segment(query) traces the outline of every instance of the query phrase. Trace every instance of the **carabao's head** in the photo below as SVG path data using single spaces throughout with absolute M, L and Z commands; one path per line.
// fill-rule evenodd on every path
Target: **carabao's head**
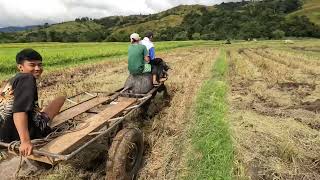
M 32 49 L 23 49 L 23 50 L 19 52 L 16 56 L 16 61 L 18 70 L 22 73 L 31 73 L 35 78 L 39 78 L 41 75 L 43 71 L 42 60 L 42 56 L 36 51 Z

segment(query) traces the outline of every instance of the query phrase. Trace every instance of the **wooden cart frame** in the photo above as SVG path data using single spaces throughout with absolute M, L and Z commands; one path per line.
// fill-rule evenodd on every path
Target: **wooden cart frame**
M 109 94 L 102 92 L 83 92 L 71 97 L 67 99 L 72 105 L 66 108 L 55 117 L 50 127 L 54 129 L 68 122 L 77 119 L 81 119 L 83 115 L 85 118 L 79 123 L 86 127 L 79 130 L 61 135 L 55 138 L 40 148 L 33 150 L 33 155 L 27 157 L 30 159 L 53 165 L 70 159 L 88 146 L 102 137 L 110 138 L 111 142 L 113 137 L 122 129 L 124 120 L 138 109 L 144 105 L 148 105 L 151 100 L 158 92 L 162 91 L 166 94 L 168 93 L 164 84 L 159 85 L 161 86 L 155 87 L 145 94 L 137 94 L 129 93 L 128 89 L 123 88 L 113 93 Z M 9 147 L 11 144 L 0 142 L 0 146 L 5 147 Z M 81 101 L 76 101 L 77 97 Z M 17 146 L 15 150 L 19 151 Z

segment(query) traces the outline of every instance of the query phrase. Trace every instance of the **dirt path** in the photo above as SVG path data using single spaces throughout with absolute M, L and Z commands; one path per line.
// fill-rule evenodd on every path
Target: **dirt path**
M 169 74 L 169 80 L 166 82 L 171 98 L 170 106 L 165 108 L 152 119 L 146 122 L 143 129 L 145 134 L 146 150 L 143 168 L 140 172 L 139 179 L 174 179 L 182 167 L 181 163 L 183 159 L 179 153 L 184 143 L 186 130 L 188 126 L 187 122 L 191 120 L 191 108 L 193 104 L 194 97 L 201 83 L 206 77 L 217 52 L 215 49 L 209 48 L 192 47 L 194 48 L 183 48 L 167 51 L 163 51 L 157 55 L 168 62 L 172 69 Z M 44 75 L 40 84 L 39 93 L 40 105 L 46 105 L 48 101 L 61 94 L 72 95 L 84 91 L 102 91 L 111 92 L 122 87 L 128 75 L 126 61 L 126 57 L 121 57 L 94 65 L 88 65 L 85 67 L 68 69 Z M 57 178 L 68 179 L 71 177 L 75 179 L 86 179 L 90 178 L 99 179 L 103 179 L 105 165 L 104 163 L 105 153 L 104 146 L 100 147 L 94 145 L 88 152 L 84 152 L 81 156 L 87 158 L 83 161 L 76 161 L 71 164 L 63 163 L 50 170 L 45 172 L 41 177 L 43 179 L 53 179 Z M 16 166 L 13 162 L 12 167 Z
M 229 98 L 230 104 L 230 119 L 234 136 L 235 146 L 237 150 L 236 155 L 236 169 L 235 173 L 237 177 L 251 177 L 251 179 L 320 179 L 320 138 L 319 134 L 320 128 L 320 83 L 319 66 L 318 62 L 308 61 L 293 61 L 297 58 L 289 54 L 274 53 L 271 48 L 267 50 L 259 49 L 243 49 L 240 51 L 231 51 L 230 73 L 231 91 Z

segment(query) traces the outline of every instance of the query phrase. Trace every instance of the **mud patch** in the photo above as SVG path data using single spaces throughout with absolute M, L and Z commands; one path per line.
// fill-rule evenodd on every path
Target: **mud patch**
M 302 89 L 309 92 L 315 90 L 316 86 L 315 84 L 302 83 L 294 82 L 284 82 L 282 83 L 278 83 L 279 89 L 282 91 L 290 91 L 298 89 Z
M 319 52 L 320 52 L 320 47 L 311 47 L 313 48 L 309 47 L 291 47 L 291 49 L 304 51 Z
M 8 158 L 2 161 L 0 161 L 0 169 L 1 179 L 5 180 L 14 179 L 16 170 L 17 170 L 20 160 L 20 158 L 19 157 L 9 156 Z
M 308 110 L 313 112 L 318 113 L 320 112 L 320 99 L 318 99 L 312 102 L 304 102 L 299 106 L 294 107 L 296 108 L 300 108 Z

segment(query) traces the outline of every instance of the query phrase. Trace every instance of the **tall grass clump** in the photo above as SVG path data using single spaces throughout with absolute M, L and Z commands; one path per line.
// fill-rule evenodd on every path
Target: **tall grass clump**
M 233 153 L 232 143 L 228 124 L 226 120 L 227 105 L 226 103 L 227 83 L 224 81 L 227 70 L 226 54 L 225 50 L 221 50 L 220 54 L 216 61 L 212 70 L 212 75 L 210 79 L 205 82 L 197 96 L 196 105 L 195 121 L 191 131 L 191 136 L 192 150 L 189 156 L 189 163 L 190 173 L 187 179 L 232 179 Z

